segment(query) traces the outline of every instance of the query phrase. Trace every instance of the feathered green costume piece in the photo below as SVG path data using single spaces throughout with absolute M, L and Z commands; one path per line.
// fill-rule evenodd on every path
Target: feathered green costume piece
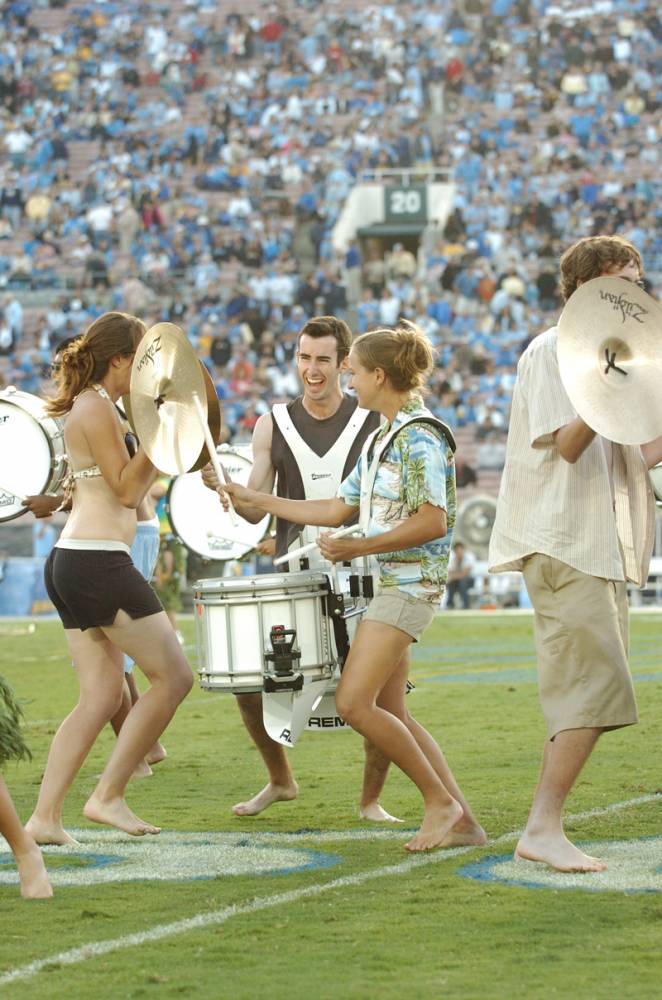
M 22 713 L 8 684 L 0 676 L 0 766 L 12 758 L 19 760 L 31 758 L 30 752 L 24 741 L 21 730 Z

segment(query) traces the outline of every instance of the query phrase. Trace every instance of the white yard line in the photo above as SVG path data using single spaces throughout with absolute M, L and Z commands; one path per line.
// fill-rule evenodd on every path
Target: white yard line
M 459 847 L 410 857 L 400 863 L 366 871 L 297 889 L 251 900 L 249 903 L 231 906 L 164 924 L 159 924 L 148 930 L 104 941 L 93 942 L 37 960 L 11 970 L 0 976 L 0 987 L 31 979 L 46 967 L 74 965 L 89 959 L 132 947 L 159 941 L 205 927 L 221 925 L 234 917 L 246 915 L 303 899 L 315 897 L 332 890 L 355 886 L 376 878 L 405 874 L 417 868 L 441 862 L 478 849 L 474 847 Z M 568 822 L 576 822 L 616 812 L 627 808 L 661 800 L 659 795 L 650 794 L 566 817 Z M 521 831 L 513 831 L 490 841 L 489 848 L 508 842 L 519 836 Z M 348 839 L 352 831 L 335 835 L 336 840 Z M 322 839 L 325 835 L 311 835 L 310 839 Z M 354 831 L 361 837 L 366 831 Z M 299 840 L 307 839 L 307 835 L 300 835 Z

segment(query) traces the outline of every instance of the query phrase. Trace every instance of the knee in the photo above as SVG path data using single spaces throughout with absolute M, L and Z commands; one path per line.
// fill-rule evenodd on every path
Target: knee
M 111 720 L 121 708 L 123 697 L 123 688 L 119 687 L 115 689 L 99 690 L 92 692 L 81 692 L 78 704 L 78 708 L 82 711 L 86 718 L 95 718 L 103 724 Z
M 186 661 L 173 673 L 170 679 L 170 685 L 174 699 L 178 705 L 190 692 L 193 686 L 194 678 L 190 667 Z
M 361 725 L 361 721 L 365 713 L 365 706 L 355 697 L 351 697 L 339 690 L 336 696 L 336 707 L 339 714 L 346 723 L 352 728 L 360 731 Z

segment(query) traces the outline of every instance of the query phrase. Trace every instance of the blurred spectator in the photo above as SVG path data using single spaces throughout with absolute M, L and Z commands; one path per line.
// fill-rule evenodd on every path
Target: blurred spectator
M 109 306 L 178 323 L 210 367 L 234 425 L 245 434 L 252 404 L 245 379 L 232 377 L 232 357 L 243 344 L 262 400 L 292 392 L 284 369 L 296 349 L 297 327 L 315 312 L 344 313 L 359 332 L 410 317 L 425 329 L 437 349 L 440 377 L 433 379 L 429 405 L 455 428 L 469 467 L 497 469 L 517 358 L 533 333 L 553 323 L 559 307 L 556 274 L 561 234 L 619 231 L 642 247 L 652 293 L 662 274 L 659 69 L 662 35 L 657 7 L 647 0 L 610 0 L 583 10 L 566 3 L 491 3 L 374 5 L 366 0 L 327 6 L 292 0 L 223 16 L 212 1 L 159 6 L 147 0 L 136 19 L 127 1 L 60 8 L 57 31 L 42 31 L 43 4 L 5 4 L 0 96 L 5 163 L 0 165 L 0 286 L 23 306 L 23 328 L 2 367 L 32 382 L 31 334 L 56 341 Z M 429 219 L 418 240 L 409 229 L 361 238 L 341 214 L 356 182 L 400 167 L 416 182 L 453 180 L 453 204 L 428 188 Z M 81 307 L 59 299 L 68 288 Z
M 447 607 L 452 609 L 455 605 L 456 597 L 460 598 L 460 604 L 463 609 L 470 609 L 470 592 L 474 582 L 473 575 L 476 563 L 474 556 L 460 540 L 453 543 L 448 568 L 448 580 L 446 589 L 447 599 Z

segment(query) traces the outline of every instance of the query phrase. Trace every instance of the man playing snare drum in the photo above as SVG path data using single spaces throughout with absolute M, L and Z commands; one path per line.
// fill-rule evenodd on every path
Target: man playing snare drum
M 327 315 L 307 320 L 300 333 L 296 358 L 298 372 L 303 385 L 303 394 L 289 404 L 277 406 L 259 418 L 252 437 L 253 464 L 247 486 L 256 491 L 271 492 L 275 481 L 278 495 L 289 499 L 326 498 L 334 496 L 339 485 L 358 460 L 363 442 L 378 424 L 378 415 L 358 409 L 355 398 L 343 394 L 340 381 L 341 372 L 346 367 L 352 336 L 346 322 Z M 267 785 L 253 797 L 232 807 L 237 816 L 257 815 L 274 802 L 295 799 L 299 791 L 284 747 L 270 738 L 263 723 L 262 693 L 236 693 L 243 721 L 264 761 L 269 777 Z M 389 765 L 388 759 L 371 742 L 365 741 L 365 767 L 359 814 L 361 818 L 377 821 L 397 821 L 381 807 L 379 800 Z M 278 518 L 276 532 L 276 555 L 280 556 L 301 544 L 302 527 Z M 238 504 L 237 513 L 253 524 L 265 517 L 263 511 Z M 215 488 L 216 476 L 208 466 L 203 475 L 206 485 Z

